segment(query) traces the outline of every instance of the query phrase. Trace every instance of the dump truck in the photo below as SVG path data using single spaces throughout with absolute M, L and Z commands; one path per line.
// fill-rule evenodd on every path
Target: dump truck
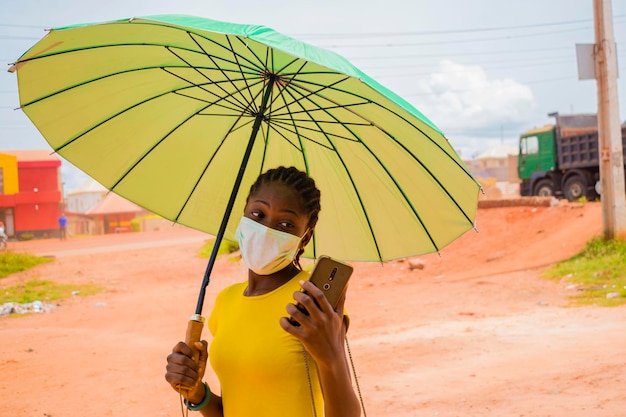
M 549 117 L 555 117 L 555 124 L 529 130 L 520 135 L 518 161 L 518 174 L 521 181 L 520 188 L 520 196 L 553 196 L 571 201 L 576 201 L 584 197 L 588 200 L 595 200 L 600 194 L 599 156 L 597 118 L 596 114 L 580 114 L 562 115 L 552 112 Z M 626 162 L 626 123 L 621 125 L 622 148 Z

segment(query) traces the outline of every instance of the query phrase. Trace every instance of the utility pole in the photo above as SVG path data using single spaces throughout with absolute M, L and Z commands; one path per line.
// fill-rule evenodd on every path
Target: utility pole
M 624 174 L 624 168 L 617 88 L 617 54 L 613 31 L 613 20 L 611 4 L 611 0 L 593 0 L 594 8 L 595 43 L 594 47 L 595 67 L 598 95 L 598 132 L 599 140 L 601 195 L 603 222 L 603 233 L 605 240 L 617 238 L 626 239 L 626 198 Z

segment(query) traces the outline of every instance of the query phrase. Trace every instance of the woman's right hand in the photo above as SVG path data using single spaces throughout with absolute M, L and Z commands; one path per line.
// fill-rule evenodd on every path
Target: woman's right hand
M 205 372 L 208 355 L 206 340 L 200 342 L 196 342 L 194 346 L 199 353 L 199 359 L 197 363 L 193 360 L 193 351 L 188 345 L 183 342 L 178 342 L 167 357 L 167 361 L 165 378 L 175 391 L 181 393 L 190 402 L 196 404 L 203 400 L 205 392 L 205 388 L 202 380 Z

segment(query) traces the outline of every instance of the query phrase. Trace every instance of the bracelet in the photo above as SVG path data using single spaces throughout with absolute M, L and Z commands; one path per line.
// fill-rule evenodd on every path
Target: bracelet
M 185 399 L 182 400 L 184 404 L 189 410 L 196 411 L 200 410 L 207 406 L 209 403 L 212 395 L 208 385 L 205 381 L 203 383 L 205 387 L 205 392 L 204 397 L 201 402 L 197 404 L 193 404 Z

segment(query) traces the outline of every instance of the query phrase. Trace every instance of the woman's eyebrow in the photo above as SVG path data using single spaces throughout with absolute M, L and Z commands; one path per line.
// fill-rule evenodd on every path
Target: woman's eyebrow
M 259 203 L 264 205 L 268 207 L 270 206 L 269 203 L 264 200 L 260 199 L 256 199 L 251 201 L 254 203 Z
M 291 214 L 295 216 L 301 216 L 302 214 L 295 210 L 287 208 L 281 208 L 279 211 L 283 213 L 287 213 Z M 270 204 L 266 201 L 262 199 L 255 199 L 251 202 L 261 204 L 269 208 Z

